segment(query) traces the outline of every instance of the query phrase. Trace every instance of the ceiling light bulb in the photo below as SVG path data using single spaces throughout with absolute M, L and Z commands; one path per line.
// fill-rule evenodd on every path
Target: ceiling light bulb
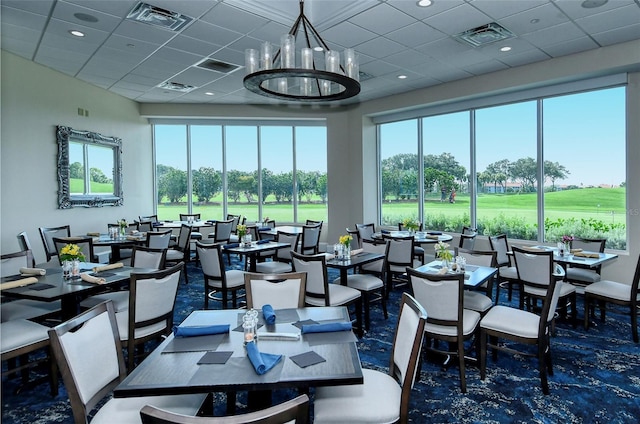
M 400 75 L 396 78 L 401 79 L 405 79 L 408 77 L 405 75 Z
M 321 52 L 325 50 L 321 47 L 321 46 L 317 46 L 313 48 L 314 51 Z
M 432 5 L 433 3 L 433 1 L 431 0 L 419 0 L 417 3 L 418 6 L 423 7 L 427 7 Z
M 205 95 L 212 96 L 215 94 L 212 92 L 205 92 Z
M 500 47 L 500 51 L 505 52 L 507 52 L 511 50 L 512 48 L 509 46 L 505 46 L 501 48 Z
M 83 37 L 86 35 L 82 32 L 77 30 L 70 30 L 69 33 L 74 36 L 79 37 Z

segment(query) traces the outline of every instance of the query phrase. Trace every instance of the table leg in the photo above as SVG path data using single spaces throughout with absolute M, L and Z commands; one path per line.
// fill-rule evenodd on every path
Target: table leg
M 247 394 L 247 401 L 249 409 L 253 411 L 267 408 L 272 405 L 272 392 L 269 390 L 259 390 L 254 391 L 249 391 Z
M 341 268 L 340 271 L 340 284 L 344 286 L 347 286 L 348 276 L 348 270 L 345 268 Z

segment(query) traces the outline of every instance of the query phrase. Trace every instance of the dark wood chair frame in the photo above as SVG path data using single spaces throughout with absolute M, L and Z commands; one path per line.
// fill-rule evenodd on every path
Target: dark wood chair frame
M 57 251 L 55 250 L 55 246 L 49 246 L 46 235 L 46 233 L 56 231 L 62 230 L 66 230 L 66 237 L 70 237 L 71 235 L 70 225 L 63 225 L 65 226 L 53 227 L 40 227 L 39 230 L 43 244 L 46 256 L 48 262 L 55 256 L 57 256 Z

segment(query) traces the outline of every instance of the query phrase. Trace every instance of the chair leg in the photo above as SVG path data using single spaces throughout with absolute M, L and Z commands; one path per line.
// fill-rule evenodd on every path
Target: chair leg
M 637 343 L 639 342 L 638 332 L 637 317 L 637 306 L 632 304 L 631 307 L 631 319 L 632 337 L 634 342 Z
M 364 334 L 363 324 L 362 319 L 362 306 L 363 308 L 362 302 L 363 300 L 361 295 L 356 302 L 355 306 L 356 312 L 356 320 L 358 327 L 358 337 L 362 338 Z
M 364 317 L 365 328 L 367 332 L 370 330 L 370 294 L 368 291 L 364 291 L 360 293 L 363 297 Z
M 480 372 L 481 380 L 485 380 L 486 376 L 486 372 L 487 350 L 487 335 L 485 331 L 481 329 L 480 334 L 480 354 L 479 358 L 480 362 Z
M 571 315 L 573 329 L 574 328 L 576 328 L 577 324 L 577 296 L 576 292 L 573 292 L 571 296 L 572 308 L 572 317 Z
M 464 341 L 460 336 L 459 336 L 457 345 L 459 364 L 459 369 L 461 388 L 462 393 L 466 393 L 466 388 L 465 365 Z
M 590 302 L 591 300 L 588 294 L 585 294 L 584 299 L 584 330 L 588 330 L 589 326 L 590 312 L 591 308 L 590 307 Z
M 538 352 L 539 370 L 541 382 L 542 390 L 545 395 L 549 395 L 549 390 L 548 386 L 546 366 L 545 349 L 544 343 L 538 343 Z
M 383 312 L 384 318 L 387 319 L 388 319 L 388 314 L 387 310 L 386 297 L 384 285 L 381 289 L 381 301 Z

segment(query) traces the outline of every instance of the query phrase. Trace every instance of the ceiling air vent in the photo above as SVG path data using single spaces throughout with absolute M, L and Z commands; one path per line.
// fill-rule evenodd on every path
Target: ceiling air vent
M 230 73 L 240 68 L 239 65 L 232 64 L 220 61 L 213 59 L 206 59 L 195 65 L 197 67 L 208 70 L 226 74 Z
M 361 82 L 374 78 L 374 76 L 365 72 L 360 71 L 359 74 L 359 81 Z
M 490 23 L 479 27 L 465 31 L 454 36 L 458 40 L 474 47 L 478 47 L 514 37 L 514 34 L 497 23 Z
M 194 19 L 191 17 L 175 12 L 140 2 L 133 9 L 128 15 L 127 19 L 159 27 L 173 31 L 178 31 L 182 29 Z
M 158 84 L 158 88 L 166 89 L 174 91 L 182 92 L 186 93 L 191 91 L 196 88 L 196 87 L 189 85 L 176 82 L 165 82 L 159 85 Z

